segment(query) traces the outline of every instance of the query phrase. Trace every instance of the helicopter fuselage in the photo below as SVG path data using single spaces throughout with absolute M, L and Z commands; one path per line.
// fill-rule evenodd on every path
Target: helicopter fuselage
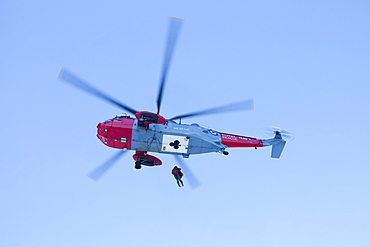
M 137 150 L 136 155 L 146 155 L 146 152 L 152 152 L 181 155 L 186 158 L 193 154 L 198 154 L 214 152 L 224 152 L 227 147 L 263 147 L 263 142 L 259 139 L 231 134 L 223 133 L 210 129 L 202 127 L 197 124 L 181 124 L 171 120 L 162 121 L 164 118 L 157 114 L 146 112 L 140 112 L 134 116 L 137 118 L 132 118 L 128 116 L 118 116 L 97 125 L 98 131 L 97 136 L 103 144 L 113 148 L 128 150 Z M 144 117 L 148 115 L 154 116 L 152 118 Z

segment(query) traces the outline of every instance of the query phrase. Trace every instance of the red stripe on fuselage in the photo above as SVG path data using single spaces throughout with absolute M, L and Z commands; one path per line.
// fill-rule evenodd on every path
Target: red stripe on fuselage
M 254 138 L 236 135 L 224 133 L 220 133 L 221 137 L 222 144 L 223 144 L 229 147 L 229 148 L 236 147 L 262 147 L 263 145 L 262 140 Z

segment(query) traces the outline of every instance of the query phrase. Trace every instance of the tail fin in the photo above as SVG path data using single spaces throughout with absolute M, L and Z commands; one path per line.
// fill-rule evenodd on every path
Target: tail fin
M 280 132 L 279 131 L 275 131 L 275 137 L 271 139 L 266 139 L 262 140 L 264 146 L 272 146 L 271 157 L 272 158 L 280 158 L 282 152 L 285 146 L 286 142 L 286 141 L 282 139 L 282 136 Z
M 286 141 L 282 140 L 281 141 L 277 143 L 272 145 L 271 158 L 280 158 L 282 152 L 286 143 Z

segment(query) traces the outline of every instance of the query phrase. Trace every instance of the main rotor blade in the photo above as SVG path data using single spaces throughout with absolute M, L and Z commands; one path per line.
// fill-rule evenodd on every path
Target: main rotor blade
M 198 111 L 191 113 L 176 116 L 170 119 L 171 120 L 181 119 L 190 117 L 197 116 L 212 114 L 216 114 L 226 112 L 236 111 L 245 110 L 249 110 L 253 109 L 253 101 L 254 100 L 250 99 L 248 100 L 236 103 L 226 105 L 208 109 L 206 110 Z
M 97 89 L 93 87 L 86 82 L 74 75 L 65 69 L 63 67 L 59 75 L 59 79 L 69 83 L 70 84 L 80 89 L 97 97 L 106 101 L 123 109 L 133 114 L 137 112 L 136 110 L 128 106 L 121 103 Z
M 184 176 L 187 180 L 188 181 L 191 188 L 191 189 L 195 189 L 199 187 L 200 187 L 200 183 L 193 174 L 190 169 L 187 165 L 183 160 L 182 158 L 177 155 L 174 156 L 179 165 L 183 170 L 184 172 Z
M 92 180 L 96 181 L 100 179 L 116 162 L 119 158 L 123 157 L 121 156 L 127 152 L 125 151 L 121 150 L 119 151 L 107 161 L 97 168 L 92 172 L 88 175 Z
M 166 49 L 164 56 L 163 64 L 162 73 L 160 80 L 160 84 L 157 99 L 157 114 L 159 114 L 163 95 L 164 88 L 166 83 L 167 76 L 171 61 L 172 56 L 178 36 L 182 23 L 182 19 L 171 18 L 170 20 L 170 24 L 168 36 L 167 40 Z

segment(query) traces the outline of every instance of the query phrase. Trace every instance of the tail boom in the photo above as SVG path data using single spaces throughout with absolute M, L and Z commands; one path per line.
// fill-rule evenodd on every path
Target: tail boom
M 263 147 L 264 145 L 262 140 L 250 137 L 243 136 L 230 134 L 224 133 L 220 133 L 221 137 L 221 142 L 229 148 L 246 147 L 255 147 L 255 148 L 259 147 Z
M 272 158 L 280 158 L 282 152 L 285 146 L 286 142 L 287 141 L 283 140 L 280 132 L 276 132 L 274 138 L 268 139 L 260 139 L 249 137 L 231 134 L 225 133 L 220 133 L 221 139 L 222 144 L 227 146 L 229 148 L 236 148 L 255 147 L 253 148 L 272 146 L 271 157 Z

